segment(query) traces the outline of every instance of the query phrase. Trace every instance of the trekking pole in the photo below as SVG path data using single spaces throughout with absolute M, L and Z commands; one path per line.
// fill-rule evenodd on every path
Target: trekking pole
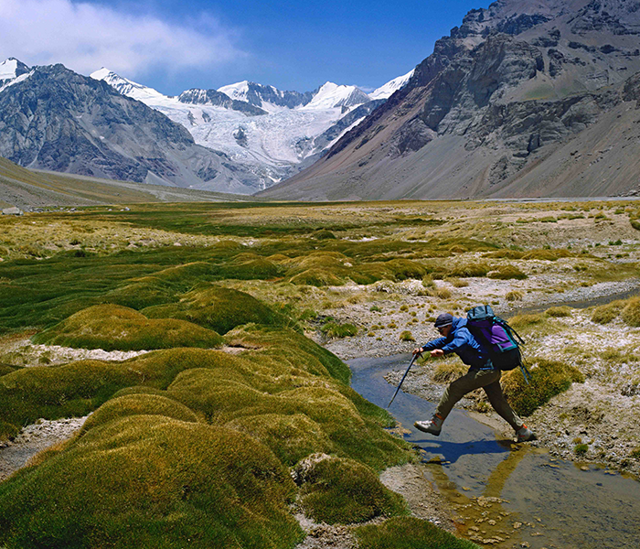
M 401 386 L 405 379 L 410 369 L 418 356 L 421 356 L 421 353 L 414 355 L 407 369 L 402 377 L 400 382 L 395 391 L 387 407 L 388 408 L 389 408 L 399 391 Z

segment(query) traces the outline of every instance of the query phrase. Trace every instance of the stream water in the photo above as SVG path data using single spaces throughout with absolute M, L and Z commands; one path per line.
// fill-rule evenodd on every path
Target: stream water
M 518 445 L 509 440 L 501 440 L 491 428 L 476 421 L 464 411 L 455 409 L 448 418 L 439 438 L 417 431 L 413 426 L 414 420 L 431 418 L 436 405 L 401 390 L 388 410 L 407 431 L 406 440 L 420 447 L 425 464 L 425 473 L 452 505 L 459 533 L 481 545 L 504 548 L 527 547 L 534 549 L 640 549 L 640 483 L 603 467 L 566 462 L 525 444 Z M 382 377 L 392 370 L 407 369 L 410 355 L 397 355 L 392 357 L 355 359 L 348 362 L 353 373 L 352 387 L 369 401 L 386 408 L 395 389 Z

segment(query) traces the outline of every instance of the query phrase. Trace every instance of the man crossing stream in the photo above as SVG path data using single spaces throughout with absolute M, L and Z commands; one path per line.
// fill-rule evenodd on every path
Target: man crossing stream
M 425 421 L 415 421 L 414 426 L 419 430 L 436 436 L 440 435 L 443 423 L 456 403 L 469 392 L 482 387 L 495 411 L 512 426 L 516 433 L 516 442 L 535 440 L 535 435 L 514 411 L 505 399 L 500 383 L 501 371 L 494 366 L 487 351 L 483 348 L 469 330 L 465 318 L 455 317 L 448 313 L 438 315 L 434 325 L 442 337 L 431 340 L 423 346 L 413 350 L 414 356 L 429 351 L 432 357 L 441 357 L 455 352 L 469 368 L 468 373 L 449 384 L 443 395 L 431 420 Z

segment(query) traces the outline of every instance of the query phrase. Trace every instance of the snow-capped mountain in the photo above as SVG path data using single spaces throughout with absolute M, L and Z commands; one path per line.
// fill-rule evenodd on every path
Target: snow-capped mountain
M 242 101 L 263 109 L 269 112 L 272 112 L 281 108 L 287 108 L 292 109 L 309 103 L 313 96 L 311 92 L 303 93 L 292 91 L 283 91 L 271 86 L 267 86 L 247 81 L 244 81 L 221 87 L 217 91 L 225 94 L 233 100 Z
M 262 185 L 262 175 L 234 163 L 225 154 L 197 144 L 184 126 L 172 121 L 158 110 L 120 93 L 108 84 L 76 73 L 59 64 L 30 68 L 10 60 L 2 65 L 5 84 L 0 87 L 0 155 L 21 166 L 84 175 L 164 185 L 249 194 Z M 146 98 L 159 96 L 145 93 Z
M 17 78 L 30 72 L 28 67 L 25 64 L 14 58 L 9 58 L 0 64 L 0 86 L 2 86 Z
M 178 99 L 168 96 L 166 96 L 154 89 L 137 83 L 122 77 L 104 67 L 90 75 L 91 78 L 104 81 L 114 88 L 122 94 L 147 104 L 151 103 L 156 104 L 164 103 L 169 104 L 176 103 Z
M 391 94 L 391 82 L 379 89 L 375 100 L 355 86 L 338 85 L 328 82 L 312 92 L 283 91 L 273 87 L 246 81 L 222 87 L 216 90 L 191 89 L 175 97 L 166 96 L 153 89 L 131 81 L 103 68 L 90 76 L 97 80 L 103 80 L 123 94 L 136 99 L 161 112 L 187 129 L 197 144 L 225 153 L 234 163 L 255 174 L 261 182 L 256 191 L 264 189 L 294 174 L 317 158 L 338 139 L 357 124 L 382 102 L 386 89 Z
M 387 99 L 394 93 L 405 86 L 413 75 L 416 69 L 413 70 L 402 76 L 395 78 L 376 90 L 369 94 L 369 96 L 372 100 Z
M 303 107 L 307 110 L 322 109 L 329 109 L 341 107 L 354 107 L 371 101 L 371 97 L 355 86 L 338 85 L 330 82 L 327 82 L 314 92 L 312 100 L 308 104 Z

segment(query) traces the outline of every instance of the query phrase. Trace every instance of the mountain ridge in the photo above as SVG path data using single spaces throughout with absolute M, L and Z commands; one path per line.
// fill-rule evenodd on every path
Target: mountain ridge
M 621 173 L 631 173 L 638 152 L 631 136 L 618 160 L 628 166 L 609 176 L 601 173 L 588 163 L 563 164 L 553 155 L 588 130 L 573 157 L 585 158 L 611 146 L 605 132 L 614 131 L 606 121 L 610 112 L 633 119 L 623 88 L 640 69 L 638 38 L 640 2 L 616 0 L 572 2 L 501 0 L 484 9 L 470 11 L 449 36 L 436 41 L 433 54 L 420 63 L 410 81 L 359 125 L 341 138 L 320 161 L 287 181 L 265 191 L 259 196 L 307 200 L 414 198 L 457 198 L 503 196 L 586 196 L 628 193 L 635 185 L 635 178 L 621 180 Z M 537 186 L 527 183 L 519 186 L 519 178 L 529 179 L 537 176 Z M 599 147 L 590 143 L 600 140 L 608 145 Z M 607 186 L 602 184 L 602 177 L 609 177 Z

